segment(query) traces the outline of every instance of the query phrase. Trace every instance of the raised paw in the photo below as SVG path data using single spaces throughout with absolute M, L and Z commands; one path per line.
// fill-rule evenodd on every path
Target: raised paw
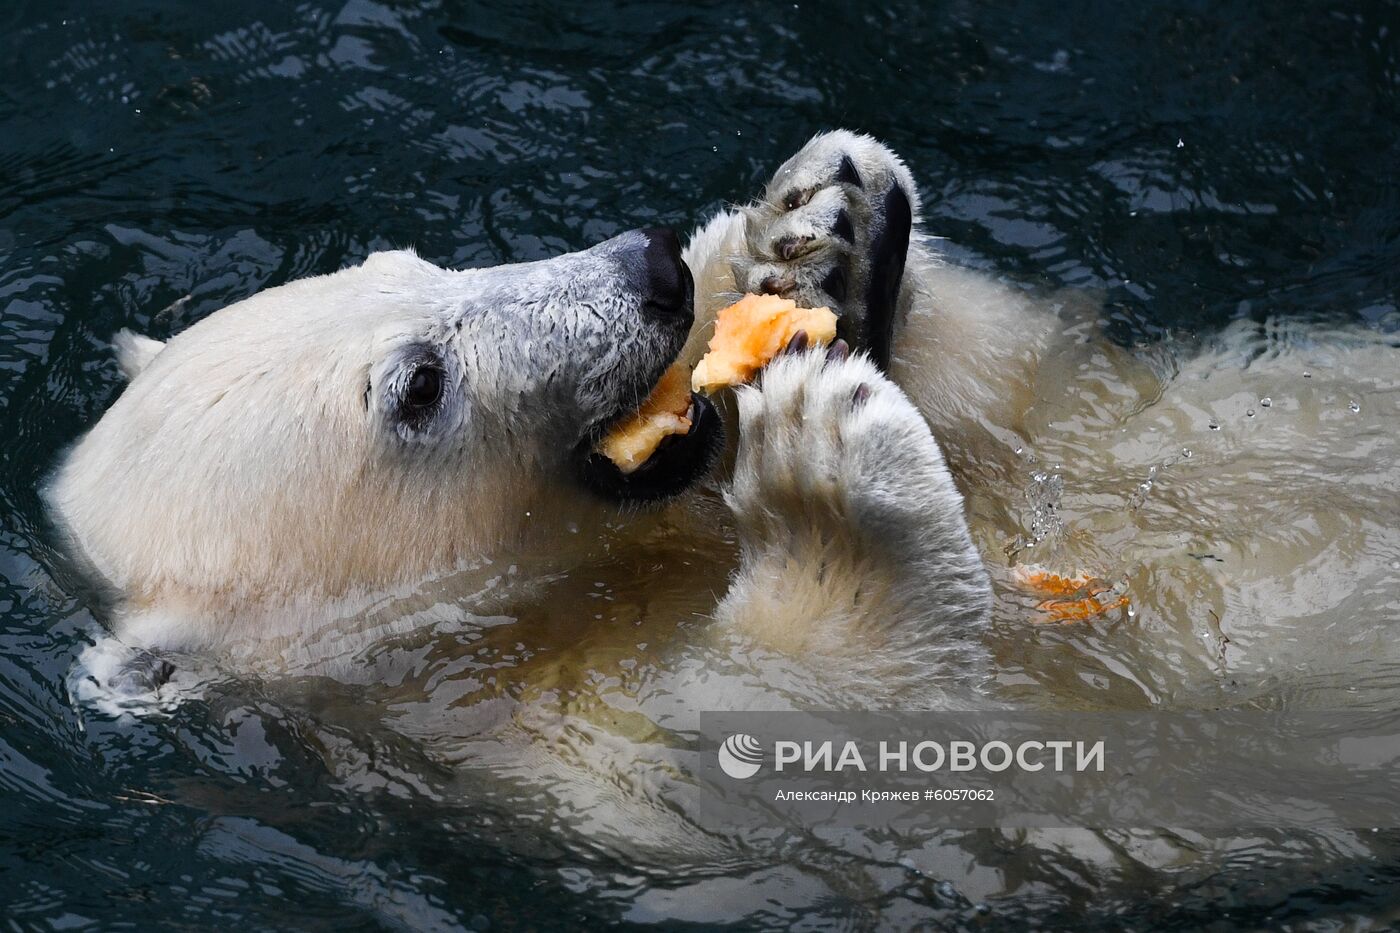
M 738 460 L 728 499 L 742 526 L 759 537 L 790 532 L 799 527 L 824 536 L 841 536 L 919 549 L 928 529 L 949 520 L 966 539 L 961 497 L 952 483 L 939 448 L 922 417 L 899 388 L 886 378 L 865 354 L 852 354 L 843 339 L 826 348 L 807 349 L 805 335 L 797 334 L 786 351 L 765 369 L 757 386 L 741 389 L 738 396 L 740 426 Z
M 983 623 L 990 604 L 990 584 L 968 530 L 963 503 L 928 426 L 901 390 L 863 353 L 852 353 L 841 339 L 826 348 L 808 348 L 801 335 L 764 370 L 758 384 L 738 390 L 740 436 L 735 473 L 726 497 L 740 534 L 741 565 L 716 615 L 735 627 L 783 651 L 840 655 L 843 663 L 861 664 L 874 650 L 917 661 L 903 670 L 916 682 L 925 682 L 932 663 L 928 635 L 938 632 L 937 652 L 970 660 L 969 643 L 950 634 Z M 888 665 L 878 665 L 881 684 L 897 679 Z
M 828 306 L 839 314 L 838 334 L 859 350 L 865 350 L 882 369 L 888 365 L 910 235 L 918 204 L 912 176 L 895 154 L 872 138 L 842 130 L 818 135 L 778 169 L 760 200 L 746 208 L 746 249 L 732 261 L 735 280 L 741 291 L 782 295 L 805 307 Z

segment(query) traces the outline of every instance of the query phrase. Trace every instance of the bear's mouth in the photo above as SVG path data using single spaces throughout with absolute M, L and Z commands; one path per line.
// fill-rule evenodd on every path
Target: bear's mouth
M 723 446 L 723 421 L 709 399 L 692 391 L 687 416 L 691 426 L 686 433 L 666 435 L 646 460 L 634 469 L 625 472 L 596 448 L 605 428 L 632 413 L 625 412 L 589 434 L 576 451 L 574 457 L 582 483 L 596 494 L 614 502 L 637 504 L 665 501 L 685 491 L 707 473 Z

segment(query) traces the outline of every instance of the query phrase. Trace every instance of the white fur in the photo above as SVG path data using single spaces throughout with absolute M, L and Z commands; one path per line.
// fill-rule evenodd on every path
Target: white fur
M 123 365 L 135 375 L 116 403 L 65 458 L 46 494 L 78 554 L 118 597 L 119 635 L 143 647 L 207 648 L 290 635 L 374 602 L 378 595 L 507 551 L 544 552 L 567 564 L 572 528 L 597 525 L 601 509 L 568 480 L 567 455 L 592 423 L 635 401 L 639 384 L 618 374 L 655 372 L 684 337 L 642 325 L 644 297 L 630 290 L 623 253 L 640 245 L 630 234 L 591 250 L 547 262 L 464 272 L 439 269 L 408 252 L 374 254 L 361 266 L 267 290 L 208 317 L 160 346 L 128 334 L 117 338 Z M 418 357 L 426 348 L 446 371 L 443 400 L 430 424 L 414 430 L 389 417 Z
M 164 343 L 123 328 L 113 338 L 113 344 L 119 365 L 128 381 L 134 378 L 143 371 L 164 347 Z
M 941 706 L 967 679 L 953 672 L 984 671 L 987 661 L 979 640 L 991 600 L 986 576 L 968 533 L 961 499 L 927 426 L 904 394 L 864 357 L 832 363 L 818 350 L 779 359 L 765 370 L 759 387 L 740 390 L 739 402 L 741 429 L 738 462 L 727 498 L 738 522 L 742 549 L 740 569 L 717 612 L 719 620 L 757 642 L 821 668 L 838 670 L 838 687 L 868 706 L 896 702 Z

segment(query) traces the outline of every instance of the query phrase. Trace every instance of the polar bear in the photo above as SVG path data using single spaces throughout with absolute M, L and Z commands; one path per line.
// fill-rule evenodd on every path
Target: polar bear
M 112 591 L 115 638 L 142 653 L 124 663 L 118 679 L 141 687 L 169 675 L 171 653 L 236 654 L 251 664 L 329 620 L 354 618 L 393 594 L 509 556 L 564 571 L 584 560 L 610 522 L 660 501 L 670 511 L 714 512 L 718 496 L 698 490 L 723 444 L 719 413 L 697 394 L 692 431 L 662 447 L 643 468 L 625 476 L 592 450 L 605 428 L 632 412 L 666 368 L 693 347 L 693 283 L 678 240 L 669 230 L 632 231 L 587 250 L 541 262 L 463 272 L 440 269 L 407 251 L 375 254 L 358 267 L 273 288 L 209 316 L 163 344 L 128 332 L 117 337 L 118 362 L 131 381 L 99 422 L 66 456 L 46 494 L 80 561 Z M 741 556 L 728 592 L 715 607 L 716 626 L 811 663 L 838 655 L 854 663 L 850 679 L 889 700 L 930 679 L 928 661 L 977 651 L 976 628 L 986 619 L 990 587 L 965 523 L 962 500 L 923 417 L 882 371 L 880 342 L 852 329 L 849 344 L 786 354 L 738 396 L 735 464 L 722 492 L 739 533 Z M 877 269 L 899 252 L 866 227 L 875 217 L 859 219 Z
M 684 248 L 666 231 L 634 231 L 579 253 L 515 267 L 443 271 L 407 252 L 378 253 L 358 267 L 272 289 L 216 313 L 165 343 L 126 334 L 116 341 L 129 386 L 55 473 L 47 495 L 76 552 L 111 589 L 113 635 L 84 664 L 107 688 L 162 695 L 162 681 L 214 655 L 236 670 L 311 671 L 390 687 L 331 706 L 371 740 L 373 754 L 326 752 L 329 766 L 356 788 L 422 782 L 431 796 L 520 816 L 486 822 L 515 846 L 515 826 L 578 834 L 581 852 L 617 848 L 635 864 L 751 861 L 758 886 L 772 861 L 810 895 L 883 886 L 896 862 L 981 883 L 998 870 L 945 840 L 871 838 L 812 848 L 741 836 L 707 816 L 724 793 L 696 779 L 708 754 L 691 743 L 697 711 L 715 709 L 929 707 L 1006 702 L 1121 708 L 1273 702 L 1287 672 L 1347 671 L 1326 691 L 1309 682 L 1288 697 L 1355 703 L 1367 668 L 1398 660 L 1386 626 L 1400 588 L 1400 453 L 1392 423 L 1400 398 L 1394 346 L 1376 335 L 1242 321 L 1206 345 L 1172 357 L 1102 339 L 1092 302 L 1072 296 L 1037 298 L 941 260 L 938 242 L 919 228 L 920 192 L 899 157 L 871 138 L 843 132 L 820 134 L 781 167 L 755 200 L 704 223 Z M 773 292 L 839 311 L 841 337 L 857 351 L 786 353 L 735 398 L 696 402 L 697 428 L 630 479 L 590 455 L 601 429 L 633 408 L 672 359 L 698 360 L 717 311 L 744 292 Z M 1038 627 L 1014 570 L 1028 560 L 1108 579 L 1127 603 L 1077 627 Z M 1194 850 L 1133 842 L 1138 859 L 1198 857 Z M 432 769 L 394 758 L 403 744 L 431 752 Z M 1098 840 L 1083 836 L 1079 847 L 1092 863 Z
M 780 167 L 755 201 L 713 217 L 683 247 L 666 231 L 632 232 L 578 254 L 520 266 L 460 272 L 439 269 L 406 252 L 376 254 L 359 267 L 273 289 L 217 313 L 164 344 L 127 334 L 117 344 L 130 386 L 58 470 L 48 496 L 75 549 L 113 590 L 117 636 L 135 647 L 258 655 L 296 643 L 317 627 L 352 628 L 368 607 L 396 606 L 392 628 L 422 621 L 402 596 L 429 588 L 486 605 L 501 596 L 500 568 L 529 565 L 537 579 L 588 565 L 602 552 L 685 539 L 697 550 L 736 551 L 696 578 L 718 635 L 736 634 L 858 690 L 796 695 L 874 704 L 945 702 L 936 687 L 986 676 L 986 621 L 1016 645 L 1036 602 L 1019 588 L 1018 567 L 1032 561 L 1112 584 L 1104 608 L 1152 635 L 1125 643 L 1094 676 L 1122 685 L 1124 702 L 1219 702 L 1236 673 L 1390 657 L 1379 630 L 1327 622 L 1338 611 L 1369 616 L 1396 587 L 1400 563 L 1355 557 L 1398 553 L 1391 491 L 1400 479 L 1395 433 L 1377 419 L 1397 403 L 1394 348 L 1380 335 L 1242 321 L 1205 346 L 1174 356 L 1119 346 L 1097 335 L 1097 309 L 1081 296 L 1034 297 L 942 260 L 936 239 L 920 231 L 920 192 L 903 161 L 875 139 L 842 131 L 820 134 Z M 620 476 L 588 453 L 602 428 L 631 409 L 671 359 L 698 360 L 717 311 L 745 292 L 770 292 L 837 309 L 848 360 L 807 352 L 771 365 L 759 384 L 714 408 L 696 399 L 697 429 L 632 478 Z M 776 678 L 766 669 L 740 702 L 758 702 Z M 1000 598 L 989 605 L 987 571 Z

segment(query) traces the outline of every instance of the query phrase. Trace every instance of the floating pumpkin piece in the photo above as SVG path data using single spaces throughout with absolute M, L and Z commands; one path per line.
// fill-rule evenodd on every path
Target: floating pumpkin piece
M 1084 621 L 1130 605 L 1126 595 L 1113 596 L 1111 586 L 1106 580 L 1081 573 L 1067 576 L 1036 566 L 1017 566 L 1015 570 L 1016 582 L 1023 587 L 1045 597 L 1035 608 L 1044 615 L 1043 621 L 1066 623 Z

